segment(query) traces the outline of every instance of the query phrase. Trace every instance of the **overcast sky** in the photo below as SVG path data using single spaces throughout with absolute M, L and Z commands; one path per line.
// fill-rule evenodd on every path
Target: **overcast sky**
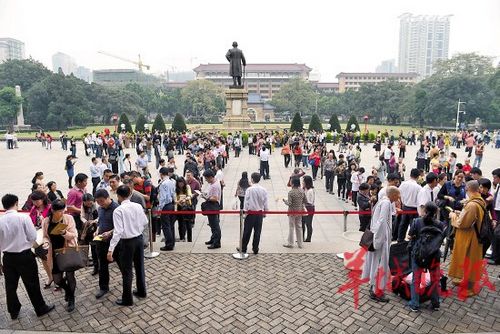
M 335 75 L 342 71 L 347 72 L 373 71 L 383 59 L 397 59 L 399 26 L 398 16 L 406 12 L 429 15 L 451 15 L 450 55 L 459 52 L 475 52 L 500 58 L 500 0 L 467 1 L 463 0 L 364 0 L 337 1 L 325 0 L 295 1 L 255 0 L 251 1 L 205 0 L 150 1 L 146 0 L 0 0 L 0 37 L 11 37 L 25 41 L 26 53 L 51 68 L 51 55 L 59 51 L 73 56 L 79 64 L 93 69 L 112 68 L 131 68 L 135 66 L 97 53 L 101 50 L 135 60 L 140 52 L 144 62 L 152 66 L 151 72 L 173 70 L 168 66 L 175 66 L 176 70 L 188 70 L 202 63 L 226 63 L 224 56 L 234 39 L 238 42 L 249 63 L 275 63 L 290 62 L 305 63 L 321 74 L 321 81 L 336 81 Z

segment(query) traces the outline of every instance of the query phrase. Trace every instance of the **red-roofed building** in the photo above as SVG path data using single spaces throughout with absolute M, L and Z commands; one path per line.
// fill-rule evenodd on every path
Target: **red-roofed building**
M 273 94 L 279 91 L 281 85 L 288 82 L 291 78 L 301 78 L 307 80 L 312 69 L 304 64 L 291 63 L 287 64 L 247 64 L 246 69 L 245 82 L 245 86 L 248 90 L 248 94 L 260 94 L 263 100 L 267 100 L 272 99 Z M 196 74 L 196 79 L 202 79 L 209 80 L 223 87 L 228 87 L 233 84 L 232 79 L 229 75 L 229 64 L 202 64 L 193 69 Z

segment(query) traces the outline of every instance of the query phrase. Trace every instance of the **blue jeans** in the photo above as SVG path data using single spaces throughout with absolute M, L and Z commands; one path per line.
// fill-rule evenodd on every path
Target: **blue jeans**
M 413 274 L 412 283 L 410 287 L 411 295 L 411 299 L 409 305 L 415 308 L 419 308 L 420 304 L 420 295 L 426 293 L 424 288 L 420 289 L 421 280 L 421 276 L 424 270 L 423 268 L 418 267 L 414 260 L 412 260 L 412 270 Z M 439 300 L 440 282 L 440 267 L 438 262 L 437 264 L 433 269 L 429 269 L 430 276 L 431 280 L 431 286 L 429 291 L 431 300 L 431 304 L 434 306 L 439 306 L 440 302 Z
M 302 160 L 303 167 L 306 167 L 307 169 L 308 165 L 308 156 L 304 156 L 303 154 L 301 161 Z
M 483 156 L 477 156 L 476 154 L 475 159 L 473 164 L 473 168 L 474 167 L 480 168 Z

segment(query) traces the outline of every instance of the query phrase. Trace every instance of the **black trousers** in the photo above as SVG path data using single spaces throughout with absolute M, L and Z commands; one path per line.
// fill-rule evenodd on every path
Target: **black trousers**
M 418 214 L 414 213 L 416 214 L 406 214 L 402 215 L 401 220 L 398 225 L 398 231 L 397 242 L 401 242 L 405 240 L 407 231 L 410 224 L 413 220 L 413 219 L 418 218 Z M 403 205 L 402 208 L 403 211 L 416 211 L 417 209 L 418 208 L 412 207 L 408 207 Z
M 5 279 L 5 286 L 7 305 L 7 309 L 10 314 L 18 313 L 21 307 L 17 294 L 17 290 L 20 277 L 21 278 L 25 287 L 31 302 L 37 314 L 42 313 L 46 307 L 46 304 L 41 293 L 39 282 L 38 269 L 34 254 L 29 249 L 19 253 L 8 253 L 4 252 L 3 261 L 3 267 Z
M 7 142 L 8 149 L 14 149 L 14 143 L 12 139 L 8 139 Z
M 132 270 L 134 267 L 136 279 L 136 286 L 138 295 L 142 297 L 146 297 L 145 271 L 144 266 L 144 256 L 143 235 L 138 236 L 130 239 L 121 239 L 120 262 L 120 269 L 122 273 L 122 283 L 123 285 L 122 300 L 125 305 L 129 305 L 133 304 L 132 289 L 132 284 L 133 274 Z
M 179 236 L 180 240 L 185 240 L 186 238 L 186 233 L 187 235 L 187 240 L 188 242 L 192 242 L 192 223 L 194 220 L 194 215 L 179 215 L 177 216 L 178 226 Z
M 329 192 L 333 192 L 333 188 L 334 178 L 335 176 L 333 171 L 325 171 L 325 183 L 326 191 Z
M 220 219 L 218 214 L 213 214 L 215 215 L 207 215 L 208 221 L 209 226 L 211 229 L 212 234 L 210 239 L 210 243 L 215 246 L 220 246 L 221 244 L 221 234 L 220 223 Z
M 96 188 L 98 185 L 100 181 L 100 177 L 92 177 L 91 181 L 92 181 L 93 188 L 92 190 L 92 194 L 95 195 Z
M 312 213 L 305 216 L 302 216 L 302 222 L 303 240 L 306 242 L 310 242 L 311 240 L 312 235 L 313 231 L 312 223 L 314 215 L 313 213 L 314 211 L 314 206 L 306 206 L 307 211 Z
M 285 168 L 289 168 L 288 167 L 291 161 L 291 155 L 289 154 L 285 154 L 284 157 L 284 164 Z
M 264 179 L 268 179 L 269 177 L 269 162 L 267 161 L 260 161 L 260 174 L 263 178 Z
M 175 245 L 175 224 L 176 216 L 169 214 L 161 214 L 161 227 L 164 235 L 165 241 L 165 247 L 174 249 Z M 174 203 L 165 204 L 161 211 L 170 211 L 174 210 Z
M 245 219 L 242 240 L 242 252 L 245 253 L 247 252 L 247 246 L 249 242 L 252 231 L 253 230 L 254 232 L 252 245 L 252 249 L 254 253 L 258 253 L 263 220 L 263 215 L 247 215 Z
M 97 256 L 99 276 L 99 288 L 102 290 L 109 290 L 109 264 L 107 259 L 107 255 L 109 248 L 110 244 L 110 240 L 107 241 L 97 242 L 96 241 Z

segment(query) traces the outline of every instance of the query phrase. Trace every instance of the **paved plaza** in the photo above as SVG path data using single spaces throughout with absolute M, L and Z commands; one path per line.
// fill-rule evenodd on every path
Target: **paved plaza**
M 19 320 L 11 321 L 6 309 L 3 277 L 0 277 L 0 327 L 8 333 L 15 330 L 73 332 L 126 333 L 401 333 L 500 332 L 500 283 L 496 278 L 500 273 L 500 267 L 488 267 L 489 278 L 496 287 L 496 292 L 485 289 L 476 297 L 461 302 L 456 296 L 444 299 L 440 311 L 432 313 L 427 310 L 414 314 L 404 307 L 405 301 L 391 294 L 389 304 L 378 304 L 368 299 L 366 286 L 361 287 L 359 309 L 355 309 L 352 289 L 341 294 L 336 291 L 348 281 L 348 272 L 335 254 L 356 249 L 359 241 L 357 216 L 349 216 L 347 226 L 348 233 L 343 233 L 343 216 L 315 215 L 312 242 L 301 249 L 287 249 L 282 247 L 288 233 L 288 221 L 286 215 L 270 215 L 265 219 L 259 256 L 252 255 L 245 261 L 234 260 L 230 255 L 238 244 L 238 216 L 221 216 L 222 248 L 214 251 L 208 251 L 203 243 L 211 236 L 206 217 L 198 215 L 196 221 L 193 243 L 177 243 L 174 251 L 146 261 L 146 273 L 148 288 L 148 298 L 136 301 L 135 307 L 117 307 L 112 304 L 121 295 L 121 277 L 115 264 L 111 266 L 111 293 L 97 302 L 94 296 L 97 289 L 97 277 L 90 276 L 91 268 L 80 270 L 77 274 L 76 310 L 70 314 L 65 311 L 62 293 L 49 290 L 42 291 L 48 301 L 56 304 L 56 311 L 39 319 L 35 315 L 22 285 L 18 290 L 23 305 Z M 52 150 L 42 149 L 41 144 L 21 142 L 19 149 L 8 151 L 4 147 L 0 148 L 0 196 L 8 192 L 18 194 L 23 202 L 27 198 L 33 175 L 37 171 L 44 171 L 46 182 L 55 180 L 63 192 L 67 194 L 67 180 L 64 168 L 65 151 L 55 142 Z M 271 210 L 287 210 L 280 199 L 286 196 L 288 190 L 286 184 L 293 168 L 285 169 L 278 151 L 270 159 L 271 180 L 264 180 L 260 183 L 268 190 Z M 258 159 L 245 151 L 239 159 L 231 158 L 224 171 L 226 186 L 224 193 L 225 210 L 231 207 L 236 186 L 242 171 L 254 172 L 258 170 Z M 315 182 L 316 191 L 316 210 L 353 210 L 352 206 L 325 192 L 322 179 Z M 491 177 L 491 171 L 500 165 L 500 151 L 487 148 L 482 168 L 486 177 Z M 89 173 L 90 158 L 83 155 L 83 145 L 79 144 L 77 154 L 79 158 L 75 172 Z M 377 161 L 369 144 L 363 148 L 361 165 L 368 169 Z M 407 154 L 407 175 L 414 164 L 416 147 L 412 146 Z M 183 168 L 183 157 L 176 156 L 178 167 Z M 459 161 L 463 161 L 464 150 L 457 150 Z M 45 281 L 44 272 L 40 269 L 41 281 Z M 156 242 L 155 249 L 159 248 L 162 243 Z

